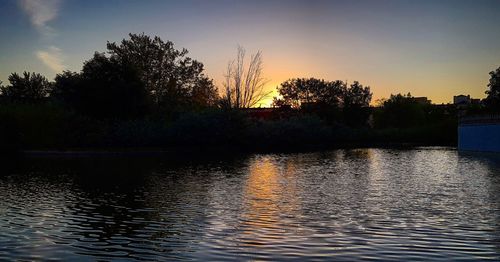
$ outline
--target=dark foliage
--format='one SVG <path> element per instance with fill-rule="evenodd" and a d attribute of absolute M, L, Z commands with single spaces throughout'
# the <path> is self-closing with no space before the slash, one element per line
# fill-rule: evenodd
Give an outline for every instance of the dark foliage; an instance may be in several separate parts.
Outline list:
<path fill-rule="evenodd" d="M 291 79 L 282 83 L 278 88 L 281 98 L 275 98 L 276 110 L 266 109 L 267 111 L 221 108 L 219 95 L 211 79 L 203 74 L 203 64 L 188 57 L 186 49 L 176 50 L 170 41 L 165 42 L 158 37 L 152 38 L 143 34 L 130 34 L 130 38 L 123 40 L 120 44 L 108 43 L 108 54 L 96 53 L 91 59 L 85 62 L 80 72 L 66 71 L 56 76 L 53 84 L 39 74 L 25 72 L 21 77 L 15 73 L 9 77 L 10 85 L 2 87 L 0 82 L 0 152 L 19 149 L 126 148 L 177 148 L 232 147 L 238 150 L 302 150 L 349 146 L 375 146 L 396 143 L 453 145 L 456 141 L 457 112 L 453 106 L 439 106 L 419 103 L 410 95 L 393 95 L 376 108 L 369 107 L 372 96 L 370 88 L 362 85 L 357 81 L 349 85 L 342 81 L 328 81 L 312 78 Z M 488 95 L 489 106 L 498 108 L 500 104 L 499 69 L 491 74 Z"/>
<path fill-rule="evenodd" d="M 85 62 L 81 73 L 65 72 L 56 76 L 55 81 L 55 86 L 53 94 L 54 98 L 60 100 L 66 105 L 81 113 L 98 118 L 126 118 L 142 116 L 147 112 L 148 103 L 147 99 L 148 97 L 143 85 L 135 69 L 131 66 L 127 64 L 121 63 L 112 57 L 109 58 L 102 54 L 96 53 L 93 58 Z"/>
<path fill-rule="evenodd" d="M 342 98 L 343 106 L 346 108 L 355 108 L 368 107 L 370 103 L 372 98 L 372 94 L 369 87 L 365 87 L 358 82 L 359 81 L 354 81 L 354 83 L 344 90 L 343 89 Z"/>
<path fill-rule="evenodd" d="M 8 101 L 26 103 L 35 103 L 43 101 L 44 99 L 48 97 L 52 88 L 52 84 L 45 77 L 40 74 L 36 73 L 25 72 L 21 75 L 13 73 L 8 77 L 10 85 L 4 87 L 0 87 L 2 96 Z"/>
<path fill-rule="evenodd" d="M 354 83 L 344 90 L 343 95 L 343 111 L 344 123 L 350 126 L 357 127 L 361 127 L 366 125 L 369 116 L 371 112 L 369 105 L 372 98 L 372 94 L 369 87 L 365 87 L 355 80 Z"/>
<path fill-rule="evenodd" d="M 169 41 L 165 42 L 157 36 L 153 38 L 143 34 L 129 34 L 130 38 L 122 40 L 121 44 L 113 43 L 107 43 L 107 49 L 112 59 L 122 64 L 131 65 L 137 72 L 154 105 L 162 108 L 166 108 L 171 110 L 190 106 L 199 107 L 204 107 L 213 106 L 218 99 L 218 95 L 217 90 L 210 79 L 203 74 L 204 69 L 203 64 L 186 56 L 188 52 L 186 49 L 178 50 L 174 48 L 174 44 Z"/>
<path fill-rule="evenodd" d="M 340 106 L 342 102 L 344 91 L 346 88 L 345 83 L 341 81 L 337 81 L 329 82 L 321 79 L 309 78 L 299 78 L 287 80 L 279 85 L 278 92 L 282 99 L 275 98 L 275 105 L 281 106 L 286 105 L 290 106 L 293 108 L 305 108 L 313 105 L 322 106 L 327 106 L 336 108 Z"/>
<path fill-rule="evenodd" d="M 495 70 L 490 72 L 490 79 L 488 85 L 488 89 L 485 93 L 487 94 L 486 103 L 487 107 L 491 110 L 496 111 L 500 111 L 500 67 Z"/>
<path fill-rule="evenodd" d="M 390 98 L 384 101 L 383 102 L 380 109 L 376 111 L 375 116 L 375 122 L 377 127 L 380 128 L 394 127 L 397 128 L 405 128 L 419 125 L 424 123 L 425 118 L 425 114 L 422 105 L 418 104 L 413 98 L 409 92 L 407 95 L 401 94 L 391 95 Z"/>
<path fill-rule="evenodd" d="M 302 115 L 302 116 L 266 121 L 253 121 L 251 125 L 245 130 L 245 140 L 241 142 L 247 148 L 252 148 L 272 150 L 280 149 L 289 150 L 306 149 L 321 148 L 333 145 L 335 141 L 332 136 L 334 129 L 318 117 L 313 115 Z"/>
<path fill-rule="evenodd" d="M 300 79 L 291 79 L 284 82 L 278 87 L 278 92 L 281 98 L 274 98 L 274 106 L 279 107 L 291 107 L 309 113 L 314 113 L 331 123 L 337 122 L 341 122 L 351 126 L 364 126 L 370 113 L 369 106 L 372 96 L 369 87 L 365 87 L 356 81 L 349 86 L 344 82 L 339 80 L 333 81 L 326 81 L 321 79 L 309 78 L 302 78 Z"/>
<path fill-rule="evenodd" d="M 375 127 L 380 129 L 387 128 L 410 128 L 421 127 L 439 124 L 449 121 L 456 124 L 457 122 L 457 115 L 456 108 L 452 105 L 447 106 L 445 105 L 440 106 L 438 105 L 423 104 L 419 103 L 408 93 L 407 95 L 399 94 L 391 95 L 390 98 L 382 102 L 381 106 L 375 109 L 374 114 L 374 121 Z"/>
<path fill-rule="evenodd" d="M 5 112 L 0 110 L 0 153 L 3 158 L 3 154 L 12 152 L 20 148 L 19 139 L 19 129 L 16 123 L 16 119 L 11 115 Z"/>
<path fill-rule="evenodd" d="M 51 98 L 62 104 L 67 107 L 79 110 L 83 109 L 80 93 L 84 91 L 81 90 L 84 88 L 81 74 L 79 73 L 68 71 L 64 71 L 63 73 L 57 74 L 55 78 L 54 87 L 51 94 Z"/>

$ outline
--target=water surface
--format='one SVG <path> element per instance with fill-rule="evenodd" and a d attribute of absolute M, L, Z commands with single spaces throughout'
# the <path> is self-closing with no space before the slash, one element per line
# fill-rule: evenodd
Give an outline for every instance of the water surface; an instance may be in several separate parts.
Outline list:
<path fill-rule="evenodd" d="M 48 158 L 25 160 L 4 165 L 0 181 L 0 259 L 15 260 L 155 260 L 169 261 L 174 259 L 191 260 L 383 260 L 500 260 L 500 157 L 494 155 L 464 154 L 448 148 L 419 148 L 415 149 L 364 149 L 294 154 L 259 154 L 243 156 L 168 156 L 157 158 L 114 158 L 108 157 L 69 159 Z"/>

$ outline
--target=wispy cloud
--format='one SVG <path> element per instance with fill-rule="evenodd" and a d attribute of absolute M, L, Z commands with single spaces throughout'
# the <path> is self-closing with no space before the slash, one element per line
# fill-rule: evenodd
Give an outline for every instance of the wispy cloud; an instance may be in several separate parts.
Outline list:
<path fill-rule="evenodd" d="M 62 72 L 65 68 L 63 64 L 63 55 L 60 49 L 54 46 L 50 46 L 47 50 L 40 50 L 36 52 L 36 55 L 38 59 L 39 59 L 47 66 L 56 73 L 58 73 Z"/>
<path fill-rule="evenodd" d="M 31 23 L 44 38 L 52 39 L 56 34 L 56 30 L 49 26 L 49 22 L 57 18 L 61 4 L 61 0 L 18 0 L 20 6 L 25 13 L 29 16 Z M 62 50 L 55 46 L 51 46 L 44 50 L 39 50 L 35 52 L 38 59 L 56 73 L 58 73 L 64 70 Z"/>
<path fill-rule="evenodd" d="M 24 12 L 28 15 L 32 24 L 41 34 L 45 36 L 50 36 L 56 32 L 47 24 L 51 21 L 55 19 L 58 15 L 60 7 L 61 1 L 59 0 L 19 0 L 19 3 Z"/>

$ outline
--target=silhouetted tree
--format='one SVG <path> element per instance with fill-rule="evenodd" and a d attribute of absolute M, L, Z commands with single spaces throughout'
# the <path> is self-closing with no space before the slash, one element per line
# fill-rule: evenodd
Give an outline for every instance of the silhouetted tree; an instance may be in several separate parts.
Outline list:
<path fill-rule="evenodd" d="M 129 65 L 120 62 L 113 58 L 109 58 L 100 53 L 95 53 L 93 58 L 85 62 L 81 73 L 76 73 L 67 71 L 57 75 L 55 81 L 54 97 L 79 112 L 98 118 L 126 118 L 140 116 L 147 112 L 147 95 L 143 84 L 135 68 Z"/>
<path fill-rule="evenodd" d="M 371 103 L 372 94 L 369 86 L 365 87 L 357 81 L 353 81 L 355 82 L 343 91 L 343 108 L 344 122 L 351 126 L 362 126 L 366 125 L 369 116 L 371 112 L 369 107 L 370 101 Z"/>
<path fill-rule="evenodd" d="M 8 78 L 10 83 L 8 86 L 2 87 L 1 92 L 4 97 L 10 101 L 28 103 L 32 103 L 39 102 L 45 98 L 47 98 L 52 88 L 52 84 L 45 77 L 40 74 L 36 73 L 24 72 L 22 76 L 16 73 L 12 73 Z"/>
<path fill-rule="evenodd" d="M 259 51 L 251 56 L 248 66 L 245 63 L 245 50 L 243 47 L 239 46 L 237 50 L 237 59 L 228 63 L 227 70 L 225 77 L 224 88 L 225 93 L 223 99 L 223 106 L 230 108 L 248 108 L 256 106 L 259 102 L 270 94 L 270 92 L 265 92 L 264 89 L 266 82 L 262 75 L 263 68 L 262 53 Z"/>
<path fill-rule="evenodd" d="M 311 78 L 299 78 L 297 79 L 291 79 L 284 82 L 278 87 L 278 92 L 282 98 L 274 98 L 274 106 L 279 107 L 288 106 L 293 108 L 300 109 L 305 112 L 314 113 L 331 122 L 338 122 L 342 112 L 344 116 L 344 123 L 356 126 L 364 125 L 369 115 L 369 104 L 371 100 L 372 94 L 369 87 L 365 87 L 356 81 L 348 87 L 346 83 L 340 80 L 332 81 L 326 81 L 321 79 Z"/>
<path fill-rule="evenodd" d="M 358 82 L 359 81 L 354 81 L 354 83 L 350 85 L 350 87 L 346 89 L 343 93 L 343 106 L 346 108 L 355 108 L 368 107 L 370 103 L 372 98 L 372 94 L 369 86 L 365 87 Z"/>
<path fill-rule="evenodd" d="M 345 82 L 339 80 L 333 81 L 326 81 L 322 79 L 310 78 L 298 78 L 296 79 L 291 79 L 284 82 L 278 87 L 278 92 L 281 96 L 282 103 L 287 104 L 295 108 L 299 108 L 301 105 L 311 103 L 322 103 L 337 107 L 354 107 L 352 106 L 364 107 L 368 106 L 371 100 L 372 94 L 370 91 L 370 87 L 365 87 L 356 81 L 348 87 Z"/>
<path fill-rule="evenodd" d="M 81 103 L 80 91 L 82 93 L 82 77 L 80 73 L 68 71 L 63 71 L 63 73 L 57 74 L 55 78 L 54 87 L 51 93 L 51 97 L 57 101 L 62 103 L 66 106 L 72 107 L 77 105 Z"/>
<path fill-rule="evenodd" d="M 321 104 L 336 108 L 340 107 L 342 105 L 343 93 L 346 90 L 345 83 L 341 81 L 334 81 L 330 82 L 314 78 L 299 78 L 295 79 L 290 79 L 280 84 L 278 88 L 278 92 L 281 98 L 275 98 L 275 105 L 287 105 L 293 108 L 300 108 L 306 106 L 317 105 Z"/>
<path fill-rule="evenodd" d="M 382 128 L 390 127 L 403 128 L 415 126 L 425 123 L 425 116 L 424 105 L 419 104 L 409 93 L 407 95 L 399 94 L 393 95 L 391 94 L 390 98 L 382 101 L 382 106 L 375 112 L 375 126 Z"/>
<path fill-rule="evenodd" d="M 499 111 L 500 109 L 500 67 L 495 70 L 490 72 L 490 79 L 488 85 L 489 91 L 488 89 L 485 93 L 487 94 L 486 100 L 486 104 L 488 108 L 492 110 Z"/>
<path fill-rule="evenodd" d="M 213 83 L 212 79 L 206 78 L 199 80 L 196 85 L 194 85 L 189 94 L 191 106 L 197 108 L 205 108 L 212 107 L 216 106 L 219 101 L 219 95 L 217 89 Z"/>
<path fill-rule="evenodd" d="M 202 73 L 204 69 L 203 64 L 186 56 L 188 52 L 186 49 L 178 50 L 174 48 L 174 44 L 170 41 L 165 42 L 157 36 L 153 38 L 143 34 L 129 34 L 130 38 L 122 40 L 120 44 L 108 42 L 107 48 L 111 58 L 125 65 L 130 65 L 136 69 L 140 79 L 155 105 L 171 108 L 183 104 L 190 103 L 193 94 L 205 93 L 205 96 L 197 96 L 196 101 L 200 104 L 208 105 L 218 98 L 216 90 L 211 80 Z M 203 98 L 207 99 L 204 101 L 198 101 Z M 201 92 L 202 87 L 206 89 Z"/>

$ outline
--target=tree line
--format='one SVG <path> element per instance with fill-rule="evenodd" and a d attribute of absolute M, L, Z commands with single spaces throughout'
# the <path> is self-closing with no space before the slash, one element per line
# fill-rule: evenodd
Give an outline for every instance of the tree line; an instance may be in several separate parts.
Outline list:
<path fill-rule="evenodd" d="M 52 82 L 37 72 L 11 73 L 5 86 L 0 83 L 0 148 L 35 148 L 124 147 L 215 146 L 235 146 L 239 148 L 287 148 L 330 147 L 350 145 L 373 145 L 395 143 L 456 144 L 457 109 L 452 105 L 433 105 L 420 103 L 410 94 L 395 94 L 371 107 L 372 95 L 371 88 L 356 81 L 350 82 L 338 80 L 331 81 L 314 78 L 293 78 L 285 81 L 276 88 L 278 96 L 273 99 L 273 110 L 269 118 L 254 118 L 245 108 L 255 107 L 263 99 L 271 95 L 264 88 L 267 82 L 263 73 L 262 53 L 258 52 L 247 57 L 244 49 L 239 46 L 235 60 L 229 62 L 220 89 L 206 73 L 202 63 L 189 57 L 187 50 L 175 48 L 172 42 L 141 34 L 132 34 L 118 43 L 107 43 L 105 52 L 97 52 L 85 62 L 79 72 L 65 71 L 56 75 Z M 479 109 L 500 112 L 500 68 L 491 72 L 485 104 Z"/>
<path fill-rule="evenodd" d="M 203 64 L 187 56 L 188 51 L 184 49 L 180 50 L 175 49 L 173 43 L 169 41 L 165 42 L 158 37 L 152 38 L 143 34 L 130 34 L 130 39 L 125 39 L 120 43 L 107 43 L 107 53 L 96 52 L 91 59 L 84 62 L 82 70 L 78 72 L 66 71 L 56 75 L 54 82 L 50 82 L 44 77 L 39 74 L 26 72 L 22 75 L 14 73 L 9 76 L 10 85 L 1 88 L 2 97 L 8 101 L 23 103 L 35 103 L 49 99 L 64 106 L 83 114 L 101 118 L 112 117 L 123 118 L 142 116 L 155 110 L 166 110 L 187 105 L 198 108 L 213 106 L 217 102 L 218 94 L 212 80 L 204 74 Z"/>
<path fill-rule="evenodd" d="M 178 110 L 196 110 L 208 108 L 247 108 L 255 106 L 260 100 L 269 94 L 264 91 L 265 80 L 262 76 L 262 52 L 252 55 L 248 67 L 245 63 L 245 50 L 239 46 L 236 60 L 229 62 L 224 85 L 224 93 L 220 94 L 212 79 L 205 74 L 203 63 L 189 57 L 186 49 L 176 49 L 171 41 L 164 41 L 157 36 L 151 37 L 144 34 L 129 34 L 129 38 L 117 43 L 107 43 L 106 53 L 96 52 L 91 59 L 85 61 L 80 72 L 65 71 L 56 75 L 53 83 L 38 73 L 23 72 L 23 74 L 13 73 L 8 77 L 10 84 L 5 86 L 0 85 L 0 96 L 3 101 L 18 103 L 33 104 L 50 100 L 77 112 L 99 118 L 129 118 L 138 117 L 153 113 L 166 113 Z"/>
<path fill-rule="evenodd" d="M 251 55 L 247 64 L 246 53 L 242 47 L 238 47 L 236 60 L 229 62 L 221 91 L 215 86 L 214 81 L 205 74 L 203 63 L 189 57 L 186 49 L 176 49 L 171 41 L 164 41 L 157 36 L 153 37 L 143 34 L 129 34 L 129 38 L 125 39 L 118 43 L 108 41 L 105 52 L 97 52 L 88 60 L 84 62 L 80 72 L 65 71 L 56 75 L 54 81 L 50 81 L 45 77 L 37 73 L 25 72 L 21 74 L 13 73 L 8 77 L 9 84 L 0 88 L 1 99 L 5 102 L 32 104 L 49 101 L 65 107 L 78 113 L 97 118 L 136 118 L 152 114 L 199 110 L 210 108 L 248 108 L 256 106 L 262 99 L 268 97 L 271 92 L 266 92 L 264 88 L 267 82 L 263 75 L 262 53 L 260 51 Z M 277 89 L 281 98 L 275 98 L 273 105 L 277 107 L 289 106 L 291 108 L 307 107 L 311 110 L 355 109 L 369 106 L 372 95 L 369 87 L 365 87 L 356 81 L 349 85 L 341 81 L 328 81 L 311 78 L 309 79 L 291 79 L 282 83 Z"/>
<path fill-rule="evenodd" d="M 247 66 L 245 62 L 245 50 L 239 46 L 236 59 L 228 64 L 221 94 L 215 85 L 213 80 L 204 73 L 204 64 L 187 56 L 187 49 L 177 50 L 171 41 L 164 41 L 157 36 L 151 37 L 144 34 L 129 34 L 129 38 L 117 43 L 107 43 L 106 53 L 96 52 L 90 60 L 85 61 L 80 72 L 65 71 L 56 75 L 53 83 L 38 73 L 23 72 L 23 74 L 13 73 L 8 77 L 9 84 L 3 87 L 0 81 L 0 95 L 4 101 L 23 103 L 36 103 L 50 99 L 78 112 L 97 117 L 135 117 L 158 111 L 165 112 L 182 109 L 200 109 L 213 107 L 226 108 L 247 108 L 256 106 L 260 100 L 271 94 L 263 89 L 266 83 L 263 76 L 262 55 L 261 51 L 252 55 Z M 371 88 L 356 81 L 350 84 L 339 80 L 334 81 L 312 78 L 293 78 L 282 83 L 277 88 L 278 97 L 274 97 L 273 106 L 322 112 L 335 110 L 352 111 L 356 109 L 369 107 L 372 97 Z M 500 68 L 490 73 L 486 102 L 486 106 L 494 111 L 500 109 Z M 405 95 L 397 94 L 390 97 L 389 101 L 404 101 Z"/>

